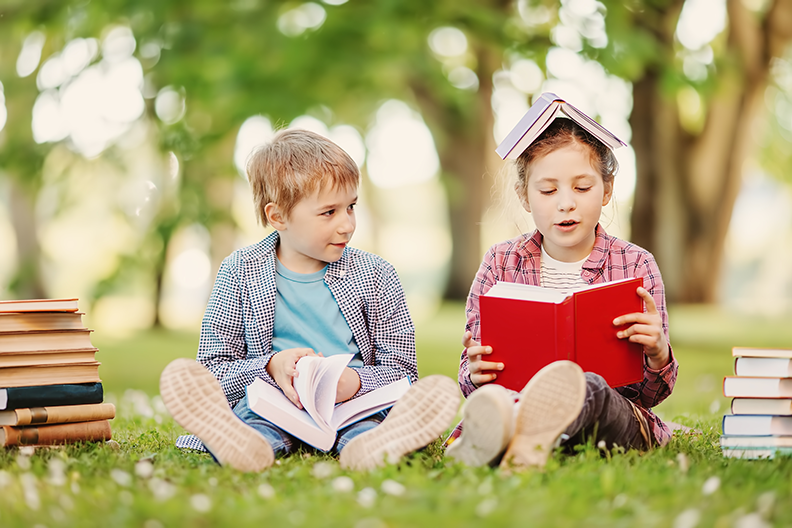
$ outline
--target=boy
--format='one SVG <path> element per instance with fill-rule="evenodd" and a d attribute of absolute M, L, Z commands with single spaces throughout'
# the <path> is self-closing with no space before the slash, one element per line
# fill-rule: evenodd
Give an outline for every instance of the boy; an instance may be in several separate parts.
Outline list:
<path fill-rule="evenodd" d="M 276 230 L 257 244 L 235 251 L 222 262 L 203 320 L 197 362 L 186 359 L 175 360 L 162 372 L 161 393 L 166 406 L 177 422 L 196 436 L 179 437 L 178 447 L 207 448 L 220 463 L 244 471 L 260 471 L 272 465 L 275 455 L 284 456 L 300 448 L 300 441 L 249 410 L 245 389 L 257 376 L 281 390 L 297 407 L 302 407 L 293 385 L 298 360 L 305 356 L 351 353 L 356 354 L 338 382 L 336 402 L 348 400 L 407 376 L 418 379 L 413 326 L 397 274 L 392 266 L 376 255 L 348 247 L 356 226 L 355 209 L 360 174 L 356 164 L 340 147 L 320 135 L 304 130 L 283 130 L 250 157 L 247 168 L 259 220 Z M 389 413 L 380 413 L 340 430 L 333 451 L 339 453 L 342 467 L 367 470 L 429 444 L 450 425 L 460 401 L 454 382 L 443 376 L 430 376 L 417 382 Z"/>

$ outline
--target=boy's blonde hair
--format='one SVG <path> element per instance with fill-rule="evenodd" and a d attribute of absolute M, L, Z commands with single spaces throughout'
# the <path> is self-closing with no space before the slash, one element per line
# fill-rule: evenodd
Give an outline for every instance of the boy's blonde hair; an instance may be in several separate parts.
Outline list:
<path fill-rule="evenodd" d="M 358 187 L 360 172 L 354 160 L 339 146 L 325 137 L 307 130 L 297 129 L 280 130 L 269 143 L 256 149 L 248 159 L 246 170 L 253 194 L 257 215 L 263 227 L 268 224 L 265 208 L 268 203 L 275 203 L 286 218 L 299 201 L 325 185 L 329 184 L 334 188 Z"/>

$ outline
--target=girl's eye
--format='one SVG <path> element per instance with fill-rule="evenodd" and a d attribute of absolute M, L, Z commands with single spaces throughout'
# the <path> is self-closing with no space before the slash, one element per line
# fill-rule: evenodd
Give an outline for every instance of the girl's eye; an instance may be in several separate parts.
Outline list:
<path fill-rule="evenodd" d="M 578 191 L 582 192 L 586 192 L 590 190 L 591 188 L 591 186 L 587 186 L 589 187 L 578 187 Z"/>
<path fill-rule="evenodd" d="M 321 214 L 324 216 L 332 216 L 336 210 L 332 209 L 327 211 Z"/>
<path fill-rule="evenodd" d="M 553 190 L 540 190 L 540 193 L 543 195 L 552 195 L 555 191 L 555 189 L 551 189 Z"/>

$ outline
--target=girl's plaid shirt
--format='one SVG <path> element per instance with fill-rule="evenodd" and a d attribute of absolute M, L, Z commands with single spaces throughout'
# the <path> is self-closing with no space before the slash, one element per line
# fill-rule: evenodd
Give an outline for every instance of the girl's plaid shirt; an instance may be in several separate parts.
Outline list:
<path fill-rule="evenodd" d="M 237 250 L 222 262 L 203 318 L 197 359 L 218 379 L 232 408 L 245 394 L 245 388 L 259 376 L 273 386 L 278 387 L 265 368 L 275 353 L 272 349 L 276 287 L 276 250 L 279 235 L 275 231 L 257 244 Z M 415 344 L 415 331 L 397 273 L 391 265 L 379 256 L 347 246 L 339 260 L 328 264 L 325 280 L 351 330 L 362 356 L 364 366 L 356 369 L 361 381 L 360 395 L 408 376 L 414 383 L 418 378 Z M 176 444 L 180 447 L 203 448 L 197 438 L 185 435 Z"/>
<path fill-rule="evenodd" d="M 542 235 L 538 231 L 493 245 L 485 256 L 470 290 L 466 308 L 467 321 L 465 330 L 472 331 L 474 341 L 480 341 L 479 296 L 485 294 L 498 280 L 540 286 L 540 272 Z M 644 278 L 644 286 L 653 297 L 663 321 L 663 328 L 668 341 L 668 321 L 663 284 L 659 270 L 653 256 L 643 248 L 608 235 L 600 225 L 597 225 L 595 245 L 581 272 L 582 278 L 590 284 L 600 283 L 627 278 L 640 277 Z M 644 378 L 642 382 L 615 389 L 636 405 L 647 420 L 657 443 L 662 445 L 670 439 L 671 431 L 650 409 L 660 403 L 671 394 L 677 377 L 678 365 L 671 349 L 669 340 L 670 363 L 660 370 L 653 370 L 644 363 Z M 460 362 L 458 382 L 462 391 L 466 397 L 477 388 L 470 380 L 467 356 L 463 349 Z"/>

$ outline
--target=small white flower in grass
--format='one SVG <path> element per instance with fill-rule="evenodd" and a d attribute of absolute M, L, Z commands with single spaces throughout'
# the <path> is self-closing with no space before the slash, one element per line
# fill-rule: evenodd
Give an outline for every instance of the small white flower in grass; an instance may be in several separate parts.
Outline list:
<path fill-rule="evenodd" d="M 157 501 L 164 501 L 170 499 L 176 492 L 176 487 L 167 481 L 157 478 L 152 478 L 149 482 L 149 488 Z"/>
<path fill-rule="evenodd" d="M 776 495 L 774 491 L 769 491 L 761 494 L 757 499 L 757 512 L 765 519 L 769 519 L 771 518 L 775 503 Z"/>
<path fill-rule="evenodd" d="M 124 505 L 129 506 L 133 505 L 134 500 L 134 496 L 130 491 L 126 490 L 122 490 L 119 494 L 119 499 Z"/>
<path fill-rule="evenodd" d="M 480 517 L 485 517 L 489 515 L 496 509 L 498 504 L 497 499 L 492 498 L 485 499 L 477 505 L 475 510 L 476 514 Z"/>
<path fill-rule="evenodd" d="M 698 525 L 701 517 L 701 514 L 699 510 L 695 508 L 690 508 L 681 512 L 674 521 L 673 528 L 693 528 Z"/>
<path fill-rule="evenodd" d="M 47 481 L 54 486 L 62 486 L 66 484 L 67 480 L 65 471 L 66 469 L 66 465 L 64 461 L 58 458 L 54 458 L 49 461 L 48 467 L 49 475 Z"/>
<path fill-rule="evenodd" d="M 377 494 L 375 490 L 370 487 L 366 487 L 359 491 L 357 497 L 357 501 L 359 505 L 365 508 L 369 508 L 373 507 L 376 500 Z"/>
<path fill-rule="evenodd" d="M 329 477 L 333 474 L 334 468 L 331 463 L 327 462 L 320 461 L 315 464 L 312 469 L 312 473 L 315 478 L 320 479 L 325 479 Z"/>
<path fill-rule="evenodd" d="M 622 493 L 623 494 L 619 494 L 614 497 L 613 502 L 613 508 L 617 509 L 622 507 L 626 505 L 628 501 L 628 499 L 627 495 Z"/>
<path fill-rule="evenodd" d="M 36 448 L 33 446 L 23 446 L 19 448 L 19 455 L 24 456 L 28 457 L 33 456 L 34 453 Z"/>
<path fill-rule="evenodd" d="M 387 479 L 382 482 L 381 487 L 382 492 L 389 495 L 396 496 L 401 496 L 405 493 L 406 489 L 403 485 L 391 479 Z"/>
<path fill-rule="evenodd" d="M 79 483 L 75 481 L 71 481 L 70 488 L 73 494 L 76 495 L 80 493 L 81 489 Z"/>
<path fill-rule="evenodd" d="M 354 487 L 354 482 L 350 477 L 344 476 L 339 476 L 332 481 L 332 486 L 334 490 L 338 492 L 345 493 L 353 491 Z"/>
<path fill-rule="evenodd" d="M 29 456 L 25 456 L 20 453 L 16 459 L 17 464 L 20 469 L 24 471 L 29 471 L 31 467 L 31 461 Z"/>
<path fill-rule="evenodd" d="M 702 487 L 702 493 L 705 495 L 711 495 L 716 492 L 719 488 L 721 483 L 720 478 L 714 476 L 707 479 L 704 483 Z"/>
<path fill-rule="evenodd" d="M 140 478 L 144 479 L 148 479 L 152 477 L 154 473 L 154 466 L 150 460 L 141 460 L 136 463 L 135 468 L 135 474 Z"/>
<path fill-rule="evenodd" d="M 262 498 L 269 499 L 273 498 L 275 495 L 275 491 L 273 487 L 268 483 L 263 483 L 258 486 L 258 493 Z"/>
<path fill-rule="evenodd" d="M 600 450 L 605 451 L 607 450 L 607 445 L 605 441 L 604 440 L 600 440 L 597 444 L 597 448 Z"/>
<path fill-rule="evenodd" d="M 0 470 L 0 489 L 1 489 L 9 485 L 13 482 L 13 477 L 10 473 L 6 472 L 8 471 Z"/>
<path fill-rule="evenodd" d="M 208 484 L 213 487 L 216 487 L 218 484 L 218 479 L 215 477 L 210 477 L 208 480 Z"/>
<path fill-rule="evenodd" d="M 770 528 L 771 525 L 765 521 L 759 513 L 751 513 L 737 518 L 733 525 L 736 528 Z"/>
<path fill-rule="evenodd" d="M 155 519 L 147 519 L 143 524 L 143 528 L 164 528 L 164 526 L 159 520 Z"/>
<path fill-rule="evenodd" d="M 113 440 L 106 440 L 105 445 L 109 448 L 114 451 L 119 451 L 120 449 L 120 445 L 117 441 Z"/>
<path fill-rule="evenodd" d="M 190 499 L 190 503 L 193 509 L 199 512 L 204 513 L 210 511 L 212 507 L 211 499 L 207 495 L 203 494 L 194 494 Z"/>
<path fill-rule="evenodd" d="M 680 471 L 683 473 L 687 473 L 689 469 L 689 461 L 687 456 L 683 453 L 678 453 L 676 457 L 677 462 L 679 466 Z"/>
<path fill-rule="evenodd" d="M 37 488 L 37 484 L 35 476 L 30 473 L 23 473 L 20 477 L 20 481 L 22 485 L 25 502 L 30 509 L 34 510 L 38 510 L 41 505 L 39 494 Z"/>
<path fill-rule="evenodd" d="M 74 509 L 74 502 L 70 496 L 66 494 L 61 494 L 59 497 L 59 503 L 61 507 L 65 510 L 70 511 Z"/>
<path fill-rule="evenodd" d="M 113 469 L 110 473 L 111 478 L 120 486 L 127 487 L 131 484 L 132 480 L 132 476 L 128 472 L 118 469 Z"/>

